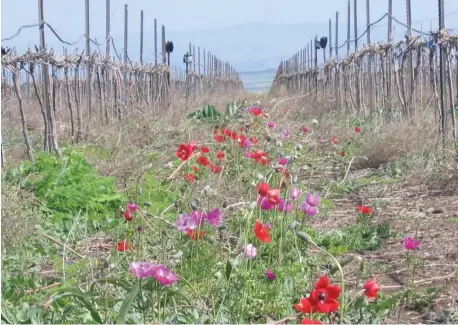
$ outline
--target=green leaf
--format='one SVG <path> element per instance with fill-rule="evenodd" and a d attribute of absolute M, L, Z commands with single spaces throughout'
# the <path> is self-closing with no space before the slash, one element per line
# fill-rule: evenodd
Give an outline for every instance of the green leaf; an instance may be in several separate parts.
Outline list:
<path fill-rule="evenodd" d="M 60 292 L 64 292 L 53 297 L 49 303 L 50 304 L 53 302 L 65 297 L 73 297 L 78 299 L 90 313 L 93 320 L 100 324 L 104 323 L 103 322 L 98 312 L 93 308 L 91 303 L 86 299 L 88 295 L 90 295 L 93 293 L 84 293 L 74 289 L 68 288 L 63 288 L 56 291 Z"/>
<path fill-rule="evenodd" d="M 132 287 L 132 288 L 128 293 L 124 301 L 123 302 L 119 311 L 119 314 L 116 320 L 116 324 L 125 324 L 125 320 L 127 313 L 131 307 L 135 298 L 136 298 L 139 292 L 140 288 L 140 280 L 136 285 Z"/>
<path fill-rule="evenodd" d="M 232 265 L 229 260 L 228 260 L 226 264 L 225 272 L 227 280 L 228 279 L 229 279 L 232 272 L 232 268 L 233 269 Z"/>
<path fill-rule="evenodd" d="M 126 281 L 121 280 L 113 277 L 106 277 L 108 278 L 99 279 L 94 281 L 91 285 L 91 291 L 95 290 L 94 289 L 95 284 L 99 283 L 104 284 L 110 284 L 115 286 L 120 287 L 126 290 L 128 289 L 129 285 L 130 284 Z"/>
<path fill-rule="evenodd" d="M 17 324 L 16 316 L 15 315 L 11 309 L 3 304 L 2 303 L 1 310 L 1 315 L 2 323 L 13 324 Z"/>

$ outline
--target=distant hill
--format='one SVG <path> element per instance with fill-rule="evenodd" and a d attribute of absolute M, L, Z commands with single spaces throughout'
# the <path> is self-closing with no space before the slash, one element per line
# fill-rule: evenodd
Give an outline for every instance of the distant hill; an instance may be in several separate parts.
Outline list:
<path fill-rule="evenodd" d="M 281 60 L 289 58 L 294 52 L 303 47 L 316 35 L 321 36 L 328 34 L 328 23 L 277 24 L 264 22 L 257 22 L 210 30 L 199 30 L 179 31 L 167 30 L 166 39 L 174 42 L 175 48 L 172 57 L 172 65 L 184 68 L 182 61 L 183 55 L 188 51 L 189 41 L 197 47 L 202 45 L 223 60 L 231 62 L 238 71 L 264 71 L 268 69 L 276 69 Z M 135 62 L 139 57 L 139 29 L 129 28 L 129 55 Z M 144 56 L 146 61 L 153 61 L 154 57 L 152 37 L 153 32 L 151 26 L 144 30 L 145 40 Z M 24 50 L 29 44 L 33 45 L 39 43 L 30 40 L 28 31 L 16 37 L 14 44 L 20 51 Z M 386 38 L 386 26 L 372 29 L 372 41 L 378 41 Z M 48 33 L 47 41 L 49 47 L 53 47 L 58 52 L 62 52 L 62 44 Z M 113 35 L 118 53 L 122 54 L 123 49 L 123 35 L 118 34 Z M 341 32 L 339 36 L 339 44 L 343 43 L 346 36 L 346 27 L 344 23 L 338 27 Z M 84 49 L 84 40 L 69 49 L 76 48 Z M 92 35 L 93 39 L 103 40 L 105 35 Z M 404 31 L 397 29 L 396 33 L 400 39 L 403 35 Z M 341 54 L 345 53 L 347 48 L 341 48 Z M 361 46 L 365 41 L 364 37 L 360 42 Z M 364 31 L 362 25 L 359 30 Z M 203 57 L 200 62 L 203 66 Z"/>

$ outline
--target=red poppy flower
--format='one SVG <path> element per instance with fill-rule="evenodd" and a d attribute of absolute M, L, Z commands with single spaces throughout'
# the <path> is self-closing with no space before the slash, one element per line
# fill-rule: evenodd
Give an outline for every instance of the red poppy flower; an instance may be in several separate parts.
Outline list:
<path fill-rule="evenodd" d="M 220 143 L 224 143 L 226 141 L 226 137 L 223 135 L 216 134 L 214 137 L 215 141 Z"/>
<path fill-rule="evenodd" d="M 310 318 L 306 318 L 302 320 L 301 323 L 302 324 L 323 324 L 320 321 L 311 319 Z"/>
<path fill-rule="evenodd" d="M 222 130 L 222 133 L 227 136 L 231 137 L 233 132 L 235 132 L 228 128 L 226 128 Z"/>
<path fill-rule="evenodd" d="M 218 151 L 217 155 L 217 159 L 222 160 L 226 159 L 225 158 L 225 153 L 222 151 Z"/>
<path fill-rule="evenodd" d="M 298 304 L 295 304 L 295 308 L 299 311 L 306 313 L 312 313 L 316 312 L 325 313 L 336 312 L 340 305 L 339 301 L 337 300 L 339 297 L 342 289 L 338 286 L 331 286 L 328 276 L 322 276 L 316 284 L 314 289 L 308 298 L 302 298 Z"/>
<path fill-rule="evenodd" d="M 362 214 L 367 215 L 372 213 L 373 211 L 374 210 L 370 207 L 366 206 L 358 206 L 358 209 Z"/>
<path fill-rule="evenodd" d="M 369 280 L 364 286 L 365 292 L 364 292 L 367 297 L 370 298 L 377 298 L 378 296 L 378 292 L 381 288 L 379 284 L 378 284 L 376 280 Z"/>
<path fill-rule="evenodd" d="M 201 148 L 201 151 L 204 153 L 209 153 L 210 151 L 209 147 L 205 146 Z"/>
<path fill-rule="evenodd" d="M 280 189 L 270 189 L 267 193 L 267 198 L 270 203 L 275 205 L 279 203 L 280 201 Z"/>
<path fill-rule="evenodd" d="M 191 183 L 195 183 L 196 181 L 196 175 L 192 174 L 193 173 L 189 173 L 185 175 L 185 178 L 191 182 Z"/>
<path fill-rule="evenodd" d="M 187 232 L 190 238 L 195 241 L 202 239 L 203 239 L 204 235 L 204 232 L 202 231 L 197 232 L 197 231 L 189 229 Z"/>
<path fill-rule="evenodd" d="M 193 166 L 192 168 L 194 172 L 198 172 L 199 171 L 199 167 L 197 166 Z"/>
<path fill-rule="evenodd" d="M 345 156 L 345 155 L 344 151 L 340 151 L 342 152 L 339 152 L 339 155 L 343 157 Z"/>
<path fill-rule="evenodd" d="M 258 186 L 258 193 L 262 196 L 266 196 L 270 188 L 269 184 L 264 182 L 262 183 Z"/>
<path fill-rule="evenodd" d="M 196 160 L 198 164 L 205 166 L 207 166 L 211 164 L 211 163 L 207 156 L 199 156 Z"/>
<path fill-rule="evenodd" d="M 128 221 L 132 221 L 133 219 L 133 215 L 131 211 L 130 210 L 126 210 L 123 214 L 123 215 L 127 222 Z"/>
<path fill-rule="evenodd" d="M 357 126 L 354 128 L 354 130 L 356 133 L 360 133 L 361 132 L 361 128 Z"/>
<path fill-rule="evenodd" d="M 222 167 L 217 165 L 211 164 L 210 167 L 211 168 L 213 173 L 220 173 L 222 171 Z"/>
<path fill-rule="evenodd" d="M 130 247 L 126 241 L 125 239 L 123 240 L 122 241 L 118 243 L 117 247 L 117 251 L 122 252 L 127 251 Z"/>
<path fill-rule="evenodd" d="M 259 220 L 257 220 L 255 225 L 254 230 L 256 237 L 261 241 L 266 243 L 270 243 L 272 240 L 269 234 L 269 229 L 268 227 L 263 225 Z"/>
<path fill-rule="evenodd" d="M 244 127 L 240 127 L 239 130 L 239 131 L 244 132 L 245 130 L 245 128 Z"/>

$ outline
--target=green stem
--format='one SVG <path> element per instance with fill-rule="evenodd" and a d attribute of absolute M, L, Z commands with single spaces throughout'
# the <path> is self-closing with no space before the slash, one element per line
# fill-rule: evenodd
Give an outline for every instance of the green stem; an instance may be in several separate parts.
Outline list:
<path fill-rule="evenodd" d="M 142 289 L 142 280 L 143 279 L 139 278 L 139 290 L 142 308 L 143 323 L 146 324 L 145 305 L 145 303 L 143 298 Z"/>

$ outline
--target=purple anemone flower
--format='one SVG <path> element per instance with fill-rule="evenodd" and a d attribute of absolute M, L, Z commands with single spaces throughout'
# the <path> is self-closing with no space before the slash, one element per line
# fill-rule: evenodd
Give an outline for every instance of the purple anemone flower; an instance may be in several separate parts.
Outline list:
<path fill-rule="evenodd" d="M 308 202 L 303 202 L 301 205 L 301 209 L 303 212 L 304 213 L 311 217 L 316 216 L 319 212 L 318 208 L 307 203 Z"/>
<path fill-rule="evenodd" d="M 210 225 L 214 226 L 215 227 L 219 227 L 222 225 L 223 221 L 223 216 L 220 209 L 218 208 L 211 211 L 206 214 L 206 218 Z"/>
<path fill-rule="evenodd" d="M 310 193 L 307 193 L 306 198 L 306 202 L 310 205 L 316 207 L 319 205 L 320 201 L 320 197 L 318 195 Z"/>

